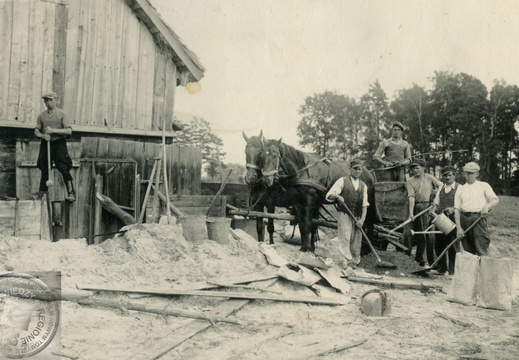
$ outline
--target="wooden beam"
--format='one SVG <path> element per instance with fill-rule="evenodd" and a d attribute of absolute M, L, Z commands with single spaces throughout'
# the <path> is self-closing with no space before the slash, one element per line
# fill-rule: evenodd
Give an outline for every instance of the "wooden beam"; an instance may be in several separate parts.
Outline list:
<path fill-rule="evenodd" d="M 393 280 L 377 279 L 370 279 L 361 277 L 353 276 L 348 276 L 347 279 L 354 282 L 378 286 L 382 286 L 387 287 L 393 289 L 406 289 L 423 290 L 427 290 L 431 288 L 442 289 L 446 284 L 420 281 L 416 281 L 412 279 L 407 280 L 405 279 L 402 280 L 398 279 Z"/>
<path fill-rule="evenodd" d="M 100 200 L 102 207 L 119 218 L 126 225 L 136 224 L 136 219 L 131 215 L 119 207 L 113 200 L 106 196 L 96 192 L 96 197 Z"/>
<path fill-rule="evenodd" d="M 203 76 L 203 72 L 194 62 L 191 57 L 187 54 L 178 40 L 172 35 L 170 30 L 158 15 L 156 11 L 151 6 L 148 1 L 144 0 L 134 0 L 141 8 L 151 23 L 150 25 L 155 26 L 159 30 L 161 34 L 166 40 L 176 54 L 187 67 L 193 76 L 196 80 L 200 80 Z"/>
<path fill-rule="evenodd" d="M 94 287 L 91 285 L 77 285 L 79 290 L 102 291 L 120 292 L 131 293 L 139 293 L 166 296 L 197 296 L 218 297 L 242 299 L 257 300 L 266 300 L 286 302 L 295 302 L 311 304 L 328 305 L 343 305 L 347 303 L 341 300 L 329 298 L 321 298 L 305 296 L 279 296 L 263 294 L 244 293 L 219 291 L 198 291 L 167 289 L 158 290 L 156 289 L 132 289 L 112 287 Z"/>
<path fill-rule="evenodd" d="M 86 133 L 91 134 L 112 135 L 116 135 L 144 137 L 162 138 L 162 130 L 145 130 L 139 129 L 119 128 L 103 127 L 99 126 L 79 125 L 73 124 L 72 127 L 73 133 Z M 0 127 L 31 130 L 34 130 L 36 124 L 17 122 L 19 121 L 10 121 L 6 119 L 0 119 Z M 173 131 L 166 131 L 166 137 L 169 138 L 173 137 Z"/>
<path fill-rule="evenodd" d="M 101 234 L 102 218 L 102 204 L 101 199 L 98 198 L 95 202 L 94 209 L 94 234 Z M 97 194 L 103 194 L 103 178 L 101 174 L 95 174 L 95 190 Z M 93 237 L 93 241 L 96 245 L 100 243 L 99 237 Z"/>
<path fill-rule="evenodd" d="M 229 214 L 233 215 L 237 215 L 249 217 L 272 218 L 272 219 L 290 221 L 295 221 L 297 220 L 295 216 L 286 214 L 268 213 L 254 211 L 240 210 L 229 210 Z M 330 228 L 337 229 L 337 224 L 323 220 L 313 219 L 311 224 L 313 224 Z"/>

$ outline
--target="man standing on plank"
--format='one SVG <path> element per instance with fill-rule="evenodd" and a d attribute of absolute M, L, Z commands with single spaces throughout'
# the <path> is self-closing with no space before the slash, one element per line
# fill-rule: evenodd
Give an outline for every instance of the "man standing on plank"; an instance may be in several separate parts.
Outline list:
<path fill-rule="evenodd" d="M 47 142 L 50 142 L 50 152 L 51 160 L 62 175 L 64 182 L 66 186 L 68 195 L 65 199 L 66 200 L 74 203 L 76 195 L 70 170 L 72 169 L 72 161 L 67 150 L 66 136 L 72 135 L 72 129 L 66 113 L 57 107 L 58 95 L 52 91 L 42 96 L 47 109 L 38 116 L 35 131 L 35 136 L 41 139 L 39 157 L 38 155 L 37 166 L 42 172 L 39 189 L 40 193 L 48 191 L 47 181 L 49 180 L 49 176 L 47 146 Z"/>

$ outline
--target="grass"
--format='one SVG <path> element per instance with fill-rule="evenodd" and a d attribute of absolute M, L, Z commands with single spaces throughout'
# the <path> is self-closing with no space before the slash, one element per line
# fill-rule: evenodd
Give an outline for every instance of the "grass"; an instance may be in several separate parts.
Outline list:
<path fill-rule="evenodd" d="M 489 226 L 491 242 L 491 255 L 497 255 L 501 257 L 512 257 L 518 259 L 519 255 L 519 197 L 505 196 L 499 196 L 500 203 L 491 211 L 489 218 Z"/>

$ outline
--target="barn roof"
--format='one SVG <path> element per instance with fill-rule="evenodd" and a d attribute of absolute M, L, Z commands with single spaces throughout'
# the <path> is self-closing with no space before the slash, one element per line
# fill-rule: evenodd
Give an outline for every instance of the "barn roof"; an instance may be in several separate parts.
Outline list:
<path fill-rule="evenodd" d="M 136 15 L 147 27 L 157 43 L 170 53 L 171 57 L 179 72 L 180 85 L 184 85 L 188 82 L 195 82 L 200 80 L 204 75 L 205 68 L 204 68 L 196 54 L 189 49 L 182 41 L 178 35 L 166 24 L 149 0 L 127 0 L 127 1 Z"/>

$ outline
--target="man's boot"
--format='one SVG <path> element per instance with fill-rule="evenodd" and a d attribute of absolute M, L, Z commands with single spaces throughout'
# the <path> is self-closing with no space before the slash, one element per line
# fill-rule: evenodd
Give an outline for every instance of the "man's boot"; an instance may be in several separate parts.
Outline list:
<path fill-rule="evenodd" d="M 73 202 L 76 200 L 76 194 L 74 188 L 73 182 L 71 181 L 67 181 L 66 186 L 68 194 L 67 198 L 66 196 L 65 199 L 66 201 Z"/>

